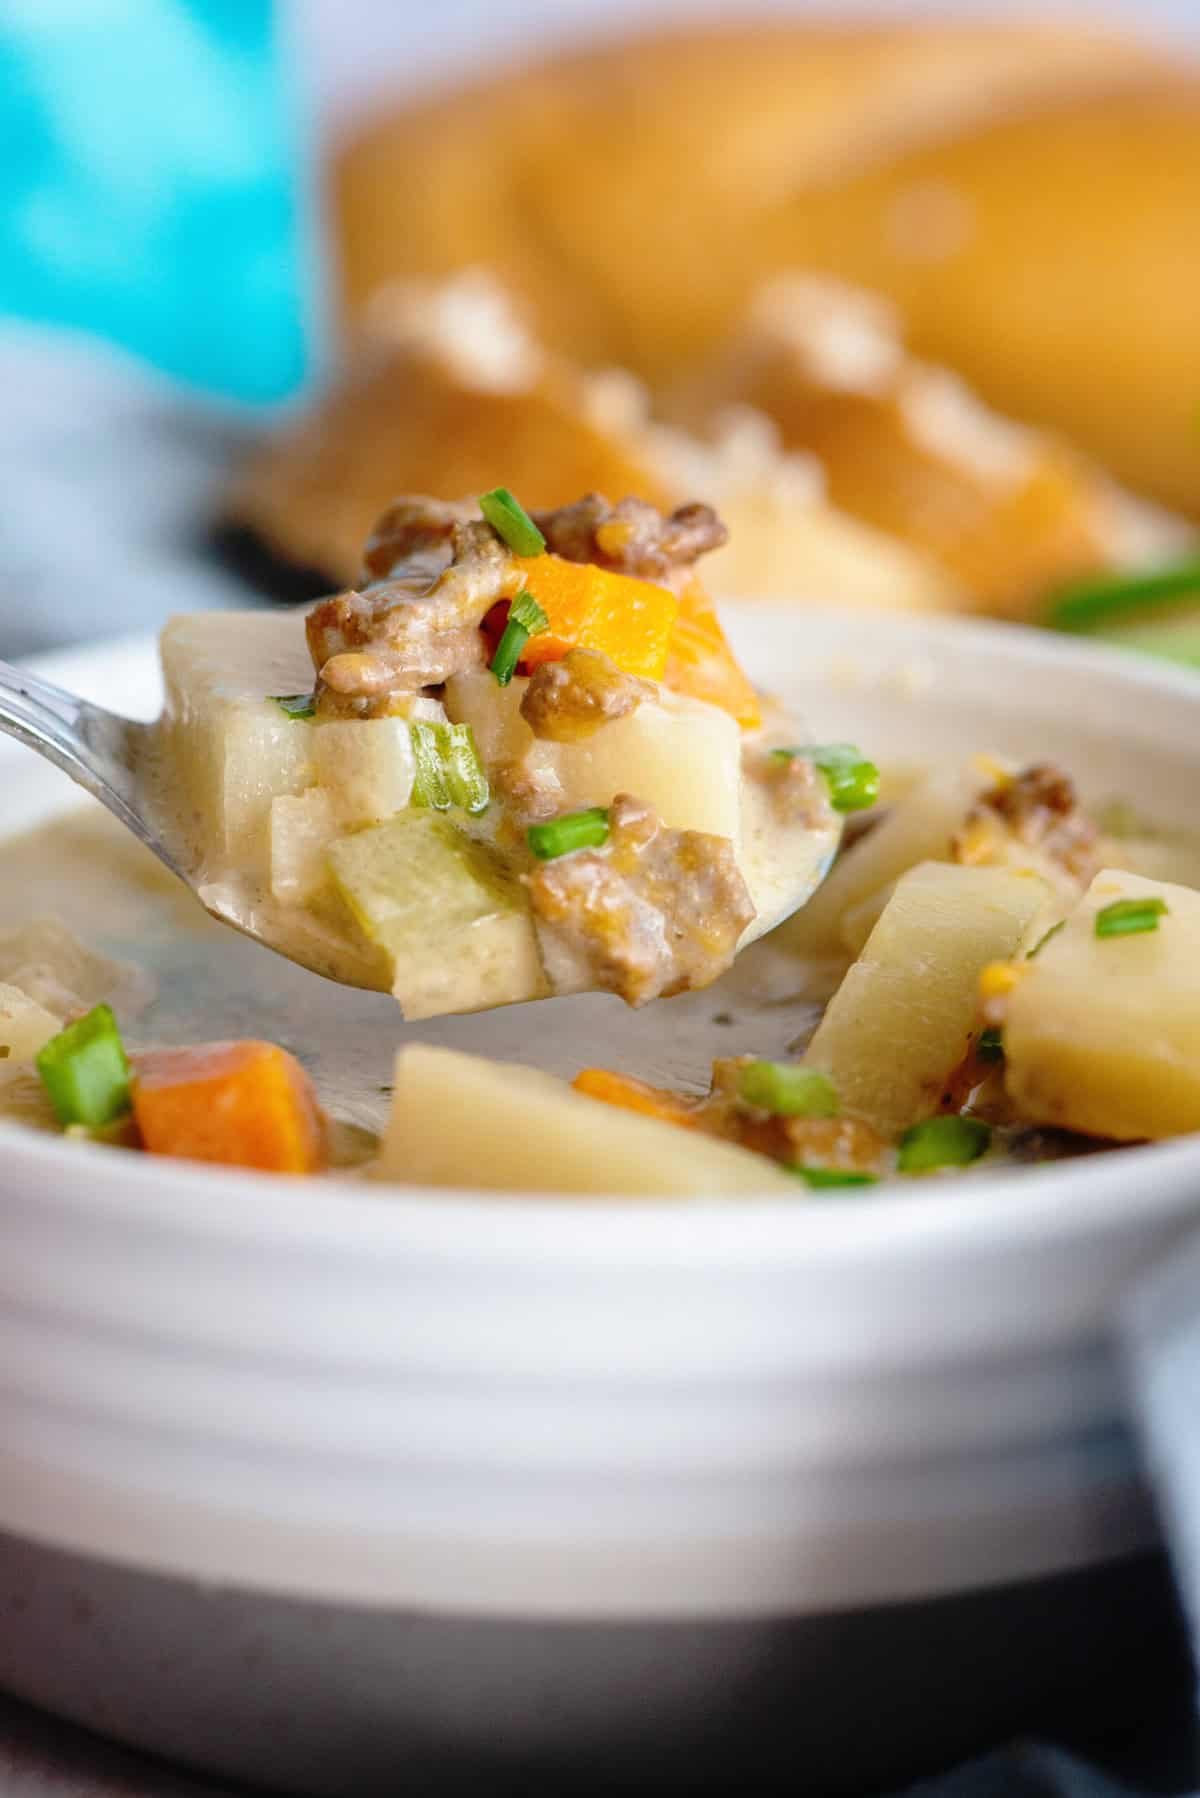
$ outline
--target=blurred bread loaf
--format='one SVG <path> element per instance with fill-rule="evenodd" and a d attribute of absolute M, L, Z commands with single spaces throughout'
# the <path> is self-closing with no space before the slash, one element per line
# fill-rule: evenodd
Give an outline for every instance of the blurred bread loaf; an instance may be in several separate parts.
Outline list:
<path fill-rule="evenodd" d="M 446 283 L 395 283 L 380 291 L 345 371 L 295 424 L 263 447 L 241 471 L 226 501 L 227 515 L 288 561 L 324 576 L 331 587 L 356 581 L 368 531 L 397 492 L 418 491 L 449 500 L 480 493 L 503 480 L 528 506 L 550 509 L 596 489 L 616 500 L 631 492 L 664 506 L 701 498 L 715 503 L 730 528 L 730 543 L 705 563 L 713 591 L 918 609 L 945 608 L 960 602 L 954 582 L 926 557 L 827 504 L 821 467 L 811 457 L 782 454 L 773 425 L 743 408 L 731 410 L 705 440 L 654 423 L 643 384 L 619 370 L 586 373 L 536 342 L 493 279 L 469 270 Z"/>
<path fill-rule="evenodd" d="M 228 513 L 289 560 L 325 573 L 332 584 L 353 582 L 360 570 L 363 545 L 376 519 L 398 492 L 425 492 L 445 500 L 488 489 L 500 480 L 534 504 L 551 507 L 570 502 L 588 488 L 639 492 L 658 505 L 667 495 L 631 442 L 591 423 L 581 386 L 567 364 L 543 355 L 493 280 L 469 272 L 447 283 L 394 283 L 378 293 L 341 369 L 312 407 L 249 461 L 228 499 Z"/>
<path fill-rule="evenodd" d="M 811 454 L 821 464 L 831 502 L 841 510 L 904 543 L 944 573 L 971 607 L 997 615 L 1027 617 L 1053 587 L 1092 571 L 1135 565 L 1175 552 L 1185 534 L 1161 513 L 1126 496 L 1104 473 L 1055 435 L 1007 420 L 984 406 L 958 374 L 912 356 L 903 344 L 898 311 L 886 301 L 828 277 L 781 276 L 762 291 L 725 347 L 677 390 L 668 410 L 683 423 L 702 431 L 732 406 L 752 407 L 776 424 L 784 448 Z"/>
<path fill-rule="evenodd" d="M 1166 55 L 1077 21 L 1053 24 L 1027 17 L 991 23 L 939 20 L 881 26 L 793 23 L 696 29 L 562 57 L 527 70 L 503 68 L 459 92 L 393 108 L 353 135 L 335 161 L 333 195 L 347 317 L 358 318 L 389 279 L 487 264 L 515 291 L 547 343 L 587 363 L 620 362 L 657 384 L 715 351 L 765 277 L 793 267 L 839 276 L 890 297 L 916 352 L 948 365 L 1012 415 L 1058 428 L 1134 487 L 1193 513 L 1200 511 L 1200 342 L 1195 297 L 1200 288 L 1200 77 L 1172 69 Z"/>
<path fill-rule="evenodd" d="M 803 242 L 809 262 L 885 294 L 900 308 L 913 349 L 945 361 L 970 379 L 990 401 L 1014 415 L 1054 425 L 1133 488 L 1194 515 L 1200 514 L 1200 152 L 1200 75 L 1177 73 L 1097 95 L 1068 97 L 963 130 L 951 140 L 909 146 L 889 160 L 794 195 L 763 228 L 777 256 Z"/>

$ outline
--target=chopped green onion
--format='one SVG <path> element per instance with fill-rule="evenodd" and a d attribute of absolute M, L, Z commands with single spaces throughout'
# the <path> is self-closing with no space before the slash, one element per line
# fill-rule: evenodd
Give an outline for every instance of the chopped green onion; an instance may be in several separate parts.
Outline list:
<path fill-rule="evenodd" d="M 527 830 L 527 842 L 532 853 L 541 860 L 550 860 L 582 848 L 602 846 L 609 837 L 609 814 L 606 808 L 594 807 L 561 816 L 545 823 L 530 826 Z"/>
<path fill-rule="evenodd" d="M 315 717 L 315 701 L 312 693 L 289 696 L 277 695 L 272 697 L 274 701 L 287 716 L 295 720 L 307 720 Z"/>
<path fill-rule="evenodd" d="M 501 486 L 480 497 L 479 504 L 483 516 L 502 539 L 517 554 L 528 556 L 540 555 L 546 551 L 546 541 L 542 533 L 510 491 Z"/>
<path fill-rule="evenodd" d="M 1153 896 L 1148 898 L 1118 900 L 1106 906 L 1096 913 L 1094 923 L 1096 938 L 1106 938 L 1157 931 L 1159 918 L 1168 912 L 1167 904 L 1161 897 Z"/>
<path fill-rule="evenodd" d="M 1027 959 L 1032 959 L 1039 955 L 1052 938 L 1065 928 L 1066 921 L 1064 918 L 1048 929 L 1029 952 Z"/>
<path fill-rule="evenodd" d="M 787 1170 L 802 1179 L 813 1189 L 860 1187 L 878 1183 L 879 1176 L 871 1173 L 792 1163 Z"/>
<path fill-rule="evenodd" d="M 509 615 L 509 623 L 515 622 L 526 630 L 527 635 L 532 636 L 545 631 L 548 627 L 548 616 L 540 604 L 527 589 L 521 589 L 512 602 Z"/>
<path fill-rule="evenodd" d="M 507 621 L 491 663 L 491 669 L 501 687 L 509 684 L 529 638 L 547 630 L 548 618 L 544 610 L 527 590 L 522 590 L 512 602 Z"/>
<path fill-rule="evenodd" d="M 835 811 L 842 813 L 865 809 L 875 804 L 879 796 L 880 776 L 878 767 L 866 759 L 855 745 L 841 743 L 777 749 L 771 752 L 776 759 L 808 759 L 825 775 L 831 803 Z"/>
<path fill-rule="evenodd" d="M 65 1126 L 80 1124 L 96 1129 L 111 1123 L 130 1108 L 130 1070 L 113 1012 L 107 1004 L 100 1004 L 47 1041 L 35 1059 L 37 1068 L 60 1122 Z"/>
<path fill-rule="evenodd" d="M 984 1154 L 990 1143 L 991 1127 L 981 1120 L 957 1115 L 944 1115 L 928 1119 L 911 1127 L 900 1140 L 898 1171 L 907 1174 L 918 1174 L 946 1166 L 965 1166 Z"/>
<path fill-rule="evenodd" d="M 1135 613 L 1169 600 L 1200 596 L 1200 559 L 1189 559 L 1172 566 L 1139 574 L 1115 574 L 1072 583 L 1051 596 L 1045 621 L 1050 628 L 1071 633 L 1089 633 L 1121 620 L 1126 613 Z"/>
<path fill-rule="evenodd" d="M 980 1033 L 976 1043 L 976 1054 L 980 1061 L 991 1063 L 999 1062 L 1004 1059 L 1004 1053 L 1002 1033 L 999 1027 L 989 1026 Z"/>
<path fill-rule="evenodd" d="M 739 1081 L 739 1096 L 747 1103 L 778 1116 L 803 1116 L 830 1119 L 838 1114 L 839 1106 L 836 1090 L 826 1075 L 814 1069 L 757 1059 L 742 1069 Z"/>
<path fill-rule="evenodd" d="M 490 798 L 488 781 L 469 725 L 415 721 L 409 727 L 415 767 L 412 794 L 412 804 L 443 811 L 455 805 L 473 815 L 487 810 Z"/>

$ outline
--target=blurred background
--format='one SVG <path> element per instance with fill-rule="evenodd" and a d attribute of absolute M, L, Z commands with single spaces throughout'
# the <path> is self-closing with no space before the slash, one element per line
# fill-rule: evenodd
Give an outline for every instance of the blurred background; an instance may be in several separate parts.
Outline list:
<path fill-rule="evenodd" d="M 712 578 L 724 598 L 982 613 L 1090 632 L 1200 666 L 1200 232 L 1200 16 L 1191 0 L 1150 0 L 1132 9 L 942 6 L 723 6 L 685 0 L 444 0 L 438 7 L 323 0 L 0 0 L 0 119 L 6 202 L 0 212 L 0 655 L 151 628 L 171 611 L 300 599 L 354 580 L 362 538 L 390 494 L 409 488 L 457 498 L 503 481 L 531 504 L 560 504 L 587 488 L 716 502 L 734 530 Z"/>

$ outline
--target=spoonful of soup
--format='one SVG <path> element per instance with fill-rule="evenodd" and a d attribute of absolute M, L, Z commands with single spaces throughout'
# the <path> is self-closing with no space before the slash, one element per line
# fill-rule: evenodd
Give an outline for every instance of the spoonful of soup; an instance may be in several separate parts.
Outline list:
<path fill-rule="evenodd" d="M 714 981 L 740 949 L 805 904 L 833 860 L 844 814 L 874 801 L 878 774 L 852 746 L 808 743 L 797 724 L 757 694 L 733 656 L 694 567 L 726 534 L 710 507 L 690 504 L 666 516 L 638 499 L 612 506 L 598 496 L 533 516 L 502 488 L 469 505 L 408 496 L 393 503 L 368 542 L 361 586 L 297 613 L 210 613 L 173 618 L 161 636 L 167 704 L 156 724 L 133 724 L 10 669 L 0 674 L 0 726 L 54 760 L 136 832 L 218 917 L 303 965 L 343 983 L 392 991 L 409 1020 L 585 990 L 612 991 L 634 1005 Z"/>

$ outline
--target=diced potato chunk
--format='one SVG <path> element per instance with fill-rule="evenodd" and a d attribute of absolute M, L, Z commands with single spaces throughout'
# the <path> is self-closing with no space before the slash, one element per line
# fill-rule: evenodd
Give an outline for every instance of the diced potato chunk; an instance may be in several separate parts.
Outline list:
<path fill-rule="evenodd" d="M 338 890 L 368 937 L 383 947 L 393 961 L 394 993 L 407 1019 L 416 1020 L 449 1012 L 465 1012 L 545 996 L 548 989 L 525 891 L 486 845 L 467 836 L 447 816 L 410 808 L 386 823 L 340 838 L 329 849 L 329 864 Z"/>
<path fill-rule="evenodd" d="M 144 976 L 130 964 L 118 962 L 85 946 L 60 920 L 50 917 L 0 933 L 0 979 L 60 1019 L 71 1013 L 85 1011 L 103 1000 L 132 1005 L 145 994 Z"/>
<path fill-rule="evenodd" d="M 987 963 L 1015 955 L 1045 903 L 1046 885 L 1036 876 L 928 862 L 908 872 L 900 881 L 867 942 L 833 998 L 803 1060 L 830 1075 L 844 1108 L 890 1139 L 936 1110 L 948 1076 L 964 1056 L 977 1021 L 979 973 Z"/>
<path fill-rule="evenodd" d="M 519 712 L 527 681 L 518 677 L 502 690 L 486 669 L 456 677 L 447 683 L 445 704 L 451 719 L 471 724 L 477 746 L 486 766 L 527 762 L 531 768 L 552 770 L 562 786 L 561 810 L 608 804 L 619 793 L 631 793 L 651 805 L 669 828 L 696 830 L 738 841 L 740 826 L 741 736 L 735 720 L 716 707 L 663 691 L 660 702 L 648 701 L 579 742 L 561 743 L 537 739 Z"/>
<path fill-rule="evenodd" d="M 403 1048 L 397 1058 L 392 1109 L 379 1164 L 382 1177 L 411 1184 L 522 1192 L 694 1197 L 781 1192 L 800 1198 L 798 1183 L 764 1156 L 587 1098 L 546 1073 L 424 1045 Z"/>
<path fill-rule="evenodd" d="M 1117 1140 L 1156 1138 L 1200 1130 L 1200 892 L 1110 868 L 1100 873 L 1065 924 L 1024 968 L 1010 998 L 1004 1032 L 1007 1089 L 1020 1117 Z M 1161 897 L 1169 908 L 1153 931 L 1101 939 L 1094 934 L 1096 913 L 1116 900 Z"/>
<path fill-rule="evenodd" d="M 270 815 L 270 886 L 273 897 L 285 904 L 308 905 L 330 885 L 330 875 L 326 855 L 340 828 L 333 795 L 321 787 L 315 787 L 298 796 L 279 796 L 272 801 Z"/>
<path fill-rule="evenodd" d="M 408 718 L 396 716 L 371 719 L 336 720 L 318 723 L 313 728 L 313 760 L 318 786 L 328 789 L 340 820 L 347 828 L 386 820 L 409 804 L 414 778 L 414 762 Z"/>
<path fill-rule="evenodd" d="M 702 832 L 738 842 L 740 825 L 741 739 L 737 724 L 727 713 L 701 702 L 670 696 L 664 690 L 661 703 L 647 702 L 581 742 L 554 746 L 559 752 L 557 765 L 568 809 L 608 803 L 618 792 L 631 792 L 653 807 L 666 827 Z"/>
<path fill-rule="evenodd" d="M 0 1117 L 31 1127 L 59 1134 L 61 1125 L 42 1079 L 31 1064 L 39 1049 L 63 1027 L 64 1016 L 51 1010 L 17 986 L 5 983 L 0 984 L 0 1107 Z M 40 970 L 22 952 L 44 953 L 47 943 L 73 942 L 63 927 L 48 921 L 19 932 L 9 932 L 0 942 L 0 963 L 16 962 L 23 964 L 36 982 L 41 977 L 47 994 L 63 999 L 64 1009 L 82 1009 L 43 966 Z M 112 969 L 115 965 L 96 958 L 98 965 Z M 88 953 L 79 948 L 81 957 Z"/>
<path fill-rule="evenodd" d="M 62 1134 L 62 1127 L 43 1081 L 33 1067 L 27 1062 L 0 1062 L 0 1119 L 57 1135 Z"/>
<path fill-rule="evenodd" d="M 995 779 L 985 767 L 974 763 L 929 776 L 915 785 L 862 840 L 854 844 L 836 864 L 824 884 L 789 928 L 788 945 L 802 953 L 830 955 L 858 954 L 870 934 L 896 882 L 907 870 L 925 861 L 943 861 L 949 858 L 952 838 L 977 798 Z"/>
<path fill-rule="evenodd" d="M 453 676 L 446 682 L 444 697 L 446 713 L 451 722 L 469 724 L 480 756 L 489 771 L 496 766 L 518 761 L 530 752 L 535 742 L 532 730 L 520 714 L 520 705 L 529 681 L 518 675 L 503 689 L 489 670 L 473 670 Z"/>
<path fill-rule="evenodd" d="M 15 986 L 0 983 L 0 1061 L 31 1061 L 48 1040 L 62 1028 L 63 1019 L 36 1002 Z"/>
<path fill-rule="evenodd" d="M 197 854 L 214 869 L 235 868 L 242 873 L 266 873 L 269 865 L 269 814 L 274 796 L 300 793 L 313 782 L 311 723 L 289 717 L 268 695 L 302 693 L 312 688 L 313 676 L 301 617 L 220 612 L 172 618 L 162 633 L 161 650 L 166 692 L 164 753 L 187 812 L 181 822 Z"/>
<path fill-rule="evenodd" d="M 210 698 L 219 701 L 242 698 L 260 698 L 264 693 L 291 696 L 311 691 L 315 675 L 307 644 L 304 616 L 295 610 L 233 612 L 219 611 L 175 615 L 168 620 L 160 640 L 168 707 L 176 715 L 187 716 L 195 703 Z"/>

